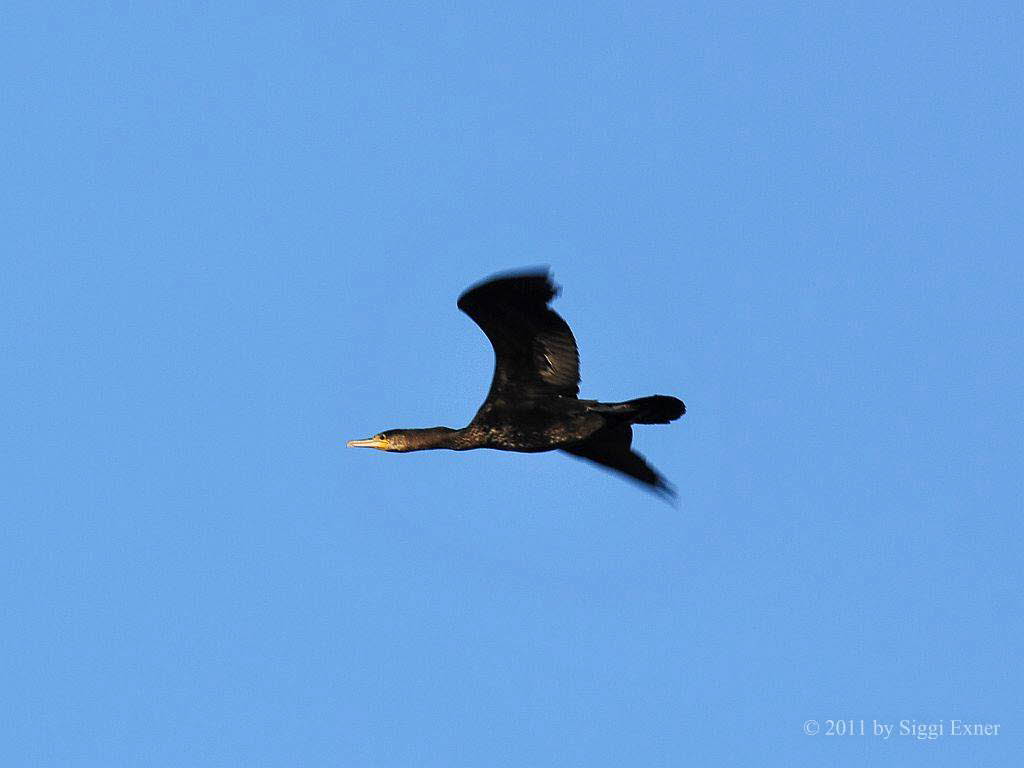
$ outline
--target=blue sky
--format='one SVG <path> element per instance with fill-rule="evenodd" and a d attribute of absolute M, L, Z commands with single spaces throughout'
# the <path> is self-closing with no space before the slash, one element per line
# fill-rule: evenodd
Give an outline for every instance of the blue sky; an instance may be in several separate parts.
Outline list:
<path fill-rule="evenodd" d="M 1022 745 L 1022 266 L 1022 12 L 1016 4 L 720 4 L 634 3 L 254 4 L 12 4 L 0 29 L 5 393 L 0 764 L 7 766 L 351 766 L 1010 765 Z M 683 397 L 690 412 L 673 426 L 638 428 L 635 445 L 679 487 L 678 509 L 571 457 L 484 452 L 393 455 L 347 449 L 344 441 L 391 427 L 465 424 L 485 394 L 493 358 L 482 333 L 454 307 L 459 292 L 492 271 L 548 263 L 565 290 L 556 305 L 580 339 L 584 396 L 615 400 L 661 392 Z M 942 739 L 805 736 L 810 720 L 945 723 Z M 999 737 L 949 737 L 951 719 L 1001 724 Z"/>

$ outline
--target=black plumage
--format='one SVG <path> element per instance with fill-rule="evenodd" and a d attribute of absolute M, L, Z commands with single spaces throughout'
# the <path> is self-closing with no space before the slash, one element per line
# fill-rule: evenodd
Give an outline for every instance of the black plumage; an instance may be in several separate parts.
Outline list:
<path fill-rule="evenodd" d="M 350 441 L 348 445 L 400 452 L 444 448 L 456 450 L 483 448 L 524 452 L 538 452 L 559 449 L 627 475 L 658 492 L 671 496 L 672 488 L 631 446 L 633 424 L 660 424 L 674 421 L 686 412 L 682 400 L 660 394 L 613 404 L 579 399 L 579 357 L 576 341 L 567 323 L 547 305 L 559 293 L 546 270 L 496 276 L 469 288 L 458 300 L 458 307 L 478 324 L 492 344 L 495 354 L 495 369 L 488 395 L 469 425 L 462 429 L 441 428 L 388 430 L 366 440 Z"/>

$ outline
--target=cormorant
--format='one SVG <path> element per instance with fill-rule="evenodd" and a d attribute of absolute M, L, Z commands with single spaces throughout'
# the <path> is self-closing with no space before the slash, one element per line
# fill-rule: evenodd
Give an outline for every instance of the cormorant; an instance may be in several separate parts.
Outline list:
<path fill-rule="evenodd" d="M 631 446 L 633 424 L 666 424 L 685 414 L 684 402 L 672 396 L 656 395 L 615 403 L 578 399 L 579 363 L 577 344 L 568 324 L 547 305 L 559 292 L 546 270 L 496 275 L 463 292 L 456 305 L 479 325 L 493 346 L 496 362 L 489 393 L 471 422 L 464 428 L 391 429 L 367 439 L 348 441 L 348 446 L 402 452 L 441 448 L 456 450 L 483 448 L 523 452 L 539 452 L 558 449 L 618 471 L 669 497 L 675 494 L 671 487 Z"/>

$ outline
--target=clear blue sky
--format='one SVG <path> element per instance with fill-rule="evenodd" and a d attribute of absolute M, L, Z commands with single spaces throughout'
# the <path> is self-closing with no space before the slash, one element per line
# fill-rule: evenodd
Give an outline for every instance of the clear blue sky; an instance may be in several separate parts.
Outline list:
<path fill-rule="evenodd" d="M 5 766 L 751 766 L 1009 766 L 1024 753 L 1022 578 L 1022 95 L 1022 13 L 1018 3 L 910 4 L 448 3 L 61 3 L 12 3 L 0 30 L 4 405 L 0 763 Z M 484 396 L 493 363 L 484 335 L 454 307 L 459 291 L 495 270 L 550 263 L 565 292 L 556 305 L 580 339 L 584 396 L 614 400 L 661 392 L 683 397 L 691 412 L 673 426 L 638 428 L 636 444 L 680 489 L 678 509 L 571 457 L 486 452 L 391 455 L 345 448 L 345 441 L 394 426 L 464 425 Z M 805 720 L 945 721 L 942 739 L 805 736 Z M 949 738 L 952 718 L 1001 724 L 999 737 Z"/>

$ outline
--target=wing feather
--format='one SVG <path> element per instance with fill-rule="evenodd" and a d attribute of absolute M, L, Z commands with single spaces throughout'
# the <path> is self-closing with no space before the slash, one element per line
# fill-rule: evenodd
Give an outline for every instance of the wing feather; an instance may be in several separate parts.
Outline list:
<path fill-rule="evenodd" d="M 675 492 L 671 485 L 642 456 L 631 449 L 632 429 L 628 424 L 602 428 L 585 441 L 560 449 L 566 452 L 585 459 L 626 475 L 668 498 L 674 498 Z"/>
<path fill-rule="evenodd" d="M 496 276 L 472 287 L 458 299 L 458 307 L 473 319 L 490 340 L 495 353 L 495 370 L 487 401 L 498 399 L 514 402 L 552 395 L 576 397 L 579 390 L 579 356 L 575 339 L 568 324 L 547 305 L 559 293 L 547 270 Z"/>

